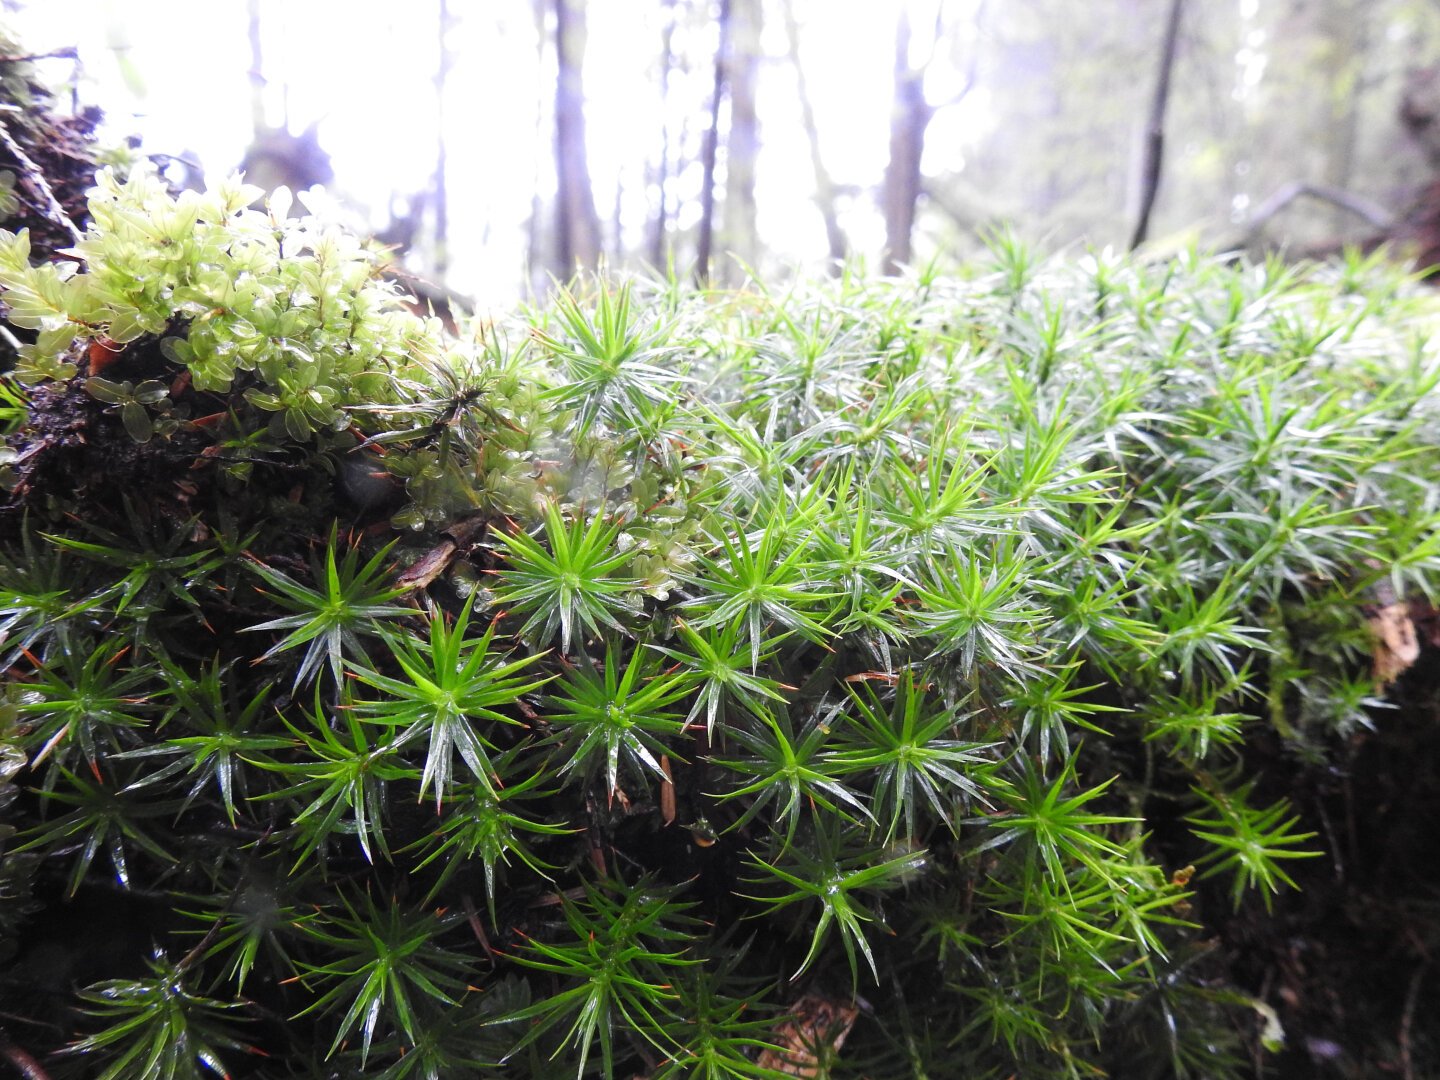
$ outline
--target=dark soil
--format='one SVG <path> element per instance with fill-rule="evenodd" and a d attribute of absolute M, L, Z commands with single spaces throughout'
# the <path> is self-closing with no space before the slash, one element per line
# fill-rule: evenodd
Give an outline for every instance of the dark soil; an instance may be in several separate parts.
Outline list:
<path fill-rule="evenodd" d="M 1287 867 L 1301 889 L 1281 892 L 1270 910 L 1254 895 L 1232 916 L 1223 882 L 1204 882 L 1199 900 L 1206 923 L 1217 928 L 1230 982 L 1275 1009 L 1286 1036 L 1281 1053 L 1261 1055 L 1254 1035 L 1256 1077 L 1355 1079 L 1393 1076 L 1409 1080 L 1440 1076 L 1440 1029 L 1433 1023 L 1440 1007 L 1440 830 L 1440 650 L 1433 642 L 1387 696 L 1398 708 L 1374 712 L 1374 731 L 1358 734 L 1332 759 L 1339 764 L 1304 764 L 1285 754 L 1279 743 L 1256 747 L 1265 782 L 1265 800 L 1287 796 L 1326 857 L 1292 862 Z"/>
<path fill-rule="evenodd" d="M 82 226 L 86 215 L 86 191 L 93 185 L 97 162 L 97 146 L 94 133 L 103 113 L 93 106 L 72 114 L 57 109 L 53 93 L 35 78 L 31 63 L 0 58 L 0 103 L 14 106 L 24 111 L 4 114 L 6 126 L 15 142 L 38 170 L 58 203 L 77 226 Z M 53 219 L 36 176 L 8 147 L 0 145 L 0 168 L 12 171 L 17 179 L 14 192 L 20 206 L 2 225 L 13 232 L 25 227 L 31 231 L 32 255 L 38 261 L 48 260 L 56 249 L 69 247 L 74 240 L 67 227 Z M 10 46 L 0 38 L 0 51 L 10 54 Z"/>

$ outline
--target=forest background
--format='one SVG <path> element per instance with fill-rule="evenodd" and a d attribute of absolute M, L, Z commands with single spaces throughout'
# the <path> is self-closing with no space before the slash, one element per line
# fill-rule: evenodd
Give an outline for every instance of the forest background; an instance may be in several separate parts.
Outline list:
<path fill-rule="evenodd" d="M 500 3 L 265 0 L 197 5 L 179 0 L 8 0 L 7 16 L 48 79 L 106 110 L 108 142 L 131 137 L 182 183 L 241 167 L 262 187 L 324 185 L 336 200 L 328 211 L 399 246 L 416 275 L 489 308 L 542 292 L 580 266 L 670 266 L 734 285 L 749 266 L 766 278 L 817 270 L 851 257 L 880 268 L 974 253 L 987 232 L 1006 224 L 1048 249 L 1131 245 L 1141 231 L 1156 249 L 1281 247 L 1304 255 L 1391 237 L 1426 248 L 1426 189 L 1436 167 L 1432 119 L 1439 112 L 1440 8 L 1415 0 L 523 0 Z"/>

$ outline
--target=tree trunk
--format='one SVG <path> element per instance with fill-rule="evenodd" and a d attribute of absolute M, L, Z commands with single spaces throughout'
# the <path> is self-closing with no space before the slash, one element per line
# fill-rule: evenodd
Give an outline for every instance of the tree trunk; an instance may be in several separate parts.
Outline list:
<path fill-rule="evenodd" d="M 762 24 L 762 0 L 731 0 L 731 32 L 726 64 L 726 82 L 729 105 L 729 120 L 726 136 L 726 182 L 723 231 L 726 247 L 746 266 L 754 266 L 758 259 L 759 241 L 756 225 L 756 162 L 760 144 L 757 100 Z"/>
<path fill-rule="evenodd" d="M 731 0 L 720 0 L 719 35 L 715 57 L 712 95 L 709 114 L 709 125 L 704 138 L 702 149 L 701 217 L 698 230 L 695 276 L 698 283 L 705 284 L 709 282 L 714 234 L 715 178 L 719 141 L 719 128 L 721 108 L 725 92 L 727 60 L 731 28 Z"/>
<path fill-rule="evenodd" d="M 585 0 L 554 0 L 557 67 L 555 131 L 557 186 L 556 271 L 562 280 L 571 276 L 577 268 L 595 268 L 600 252 L 600 226 L 587 165 L 582 72 L 586 33 Z"/>
<path fill-rule="evenodd" d="M 848 253 L 848 241 L 839 223 L 834 182 L 823 160 L 813 105 L 800 54 L 800 36 L 792 0 L 783 0 L 782 10 L 787 32 L 789 56 L 795 75 L 798 100 L 810 155 L 815 184 L 815 202 L 824 222 L 830 263 L 829 272 L 838 276 Z"/>
<path fill-rule="evenodd" d="M 886 236 L 882 273 L 892 275 L 911 260 L 913 231 L 921 188 L 921 165 L 926 131 L 935 111 L 924 96 L 924 71 L 912 66 L 909 59 L 911 31 L 907 9 L 901 6 L 896 25 L 894 71 L 894 98 L 892 107 L 889 157 L 884 176 L 882 197 Z"/>

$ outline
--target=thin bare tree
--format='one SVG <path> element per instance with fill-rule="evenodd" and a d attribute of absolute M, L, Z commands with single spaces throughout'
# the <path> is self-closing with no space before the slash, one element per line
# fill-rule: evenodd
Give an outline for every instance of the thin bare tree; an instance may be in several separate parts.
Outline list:
<path fill-rule="evenodd" d="M 797 96 L 811 160 L 815 186 L 814 200 L 824 223 L 830 262 L 830 273 L 838 274 L 848 253 L 848 240 L 840 225 L 837 204 L 835 184 L 824 161 L 813 104 L 800 52 L 800 34 L 792 0 L 782 0 L 781 10 L 787 33 L 789 59 L 795 75 Z"/>
<path fill-rule="evenodd" d="M 894 47 L 894 84 L 888 161 L 884 175 L 881 200 L 886 233 L 883 273 L 892 275 L 913 258 L 913 233 L 923 185 L 921 168 L 928 128 L 939 110 L 962 102 L 976 85 L 980 50 L 978 41 L 986 5 L 983 0 L 977 6 L 973 22 L 975 40 L 970 51 L 968 68 L 958 92 L 939 104 L 928 101 L 924 85 L 926 72 L 945 36 L 943 4 L 937 5 L 930 55 L 920 64 L 912 60 L 912 29 L 908 2 L 902 1 L 898 9 Z"/>
<path fill-rule="evenodd" d="M 662 269 L 667 261 L 667 237 L 670 213 L 668 195 L 671 155 L 669 109 L 671 78 L 675 60 L 674 37 L 677 16 L 675 0 L 662 0 L 661 48 L 658 65 L 658 91 L 661 107 L 660 142 L 658 156 L 651 168 L 651 183 L 656 193 L 655 209 L 649 221 L 646 249 L 651 266 Z"/>
<path fill-rule="evenodd" d="M 247 0 L 247 24 L 248 40 L 251 56 L 249 74 L 252 135 L 257 136 L 266 128 L 265 91 L 267 81 L 264 72 L 264 56 L 261 30 L 262 26 L 261 0 Z"/>
<path fill-rule="evenodd" d="M 725 145 L 726 184 L 723 211 L 723 236 L 726 249 L 745 265 L 754 266 L 760 251 L 756 220 L 756 169 L 760 143 L 760 129 L 757 105 L 761 59 L 762 0 L 731 0 L 729 49 L 726 58 L 726 92 L 729 105 Z"/>
<path fill-rule="evenodd" d="M 582 71 L 586 37 L 586 0 L 554 0 L 557 71 L 555 106 L 555 146 L 557 193 L 555 267 L 558 278 L 568 278 L 578 268 L 592 268 L 597 265 L 601 249 L 599 217 L 595 205 L 587 160 Z"/>
<path fill-rule="evenodd" d="M 1365 77 L 1371 32 L 1371 6 L 1363 0 L 1330 0 L 1318 13 L 1329 52 L 1328 59 L 1329 92 L 1316 95 L 1329 115 L 1324 118 L 1321 129 L 1325 133 L 1323 177 L 1326 186 L 1347 190 L 1353 182 L 1360 141 L 1362 106 L 1367 87 Z M 1331 222 L 1332 228 L 1340 231 L 1347 223 L 1341 210 L 1337 208 Z"/>
<path fill-rule="evenodd" d="M 454 58 L 448 39 L 454 20 L 447 0 L 437 0 L 438 60 L 434 77 L 437 133 L 435 170 L 433 179 L 434 227 L 433 269 L 438 280 L 443 281 L 448 268 L 449 207 L 448 202 L 446 122 L 445 104 L 447 84 Z"/>
<path fill-rule="evenodd" d="M 1182 19 L 1184 0 L 1171 0 L 1161 53 L 1160 62 L 1145 131 L 1144 155 L 1142 160 L 1140 200 L 1136 223 L 1128 246 L 1133 250 L 1145 241 L 1160 186 L 1164 156 L 1165 118 L 1178 48 L 1179 31 Z"/>
<path fill-rule="evenodd" d="M 718 39 L 715 53 L 712 89 L 707 128 L 702 145 L 701 217 L 698 228 L 695 276 L 699 283 L 709 282 L 714 239 L 715 217 L 715 181 L 719 143 L 720 118 L 725 94 L 727 63 L 731 31 L 731 0 L 720 0 L 718 27 Z"/>

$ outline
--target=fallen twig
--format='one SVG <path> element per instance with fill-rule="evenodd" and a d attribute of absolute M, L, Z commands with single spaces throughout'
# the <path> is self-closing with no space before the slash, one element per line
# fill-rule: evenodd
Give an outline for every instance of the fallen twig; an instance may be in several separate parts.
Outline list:
<path fill-rule="evenodd" d="M 42 53 L 19 55 L 0 56 L 0 63 L 21 63 L 47 59 L 65 59 L 78 60 L 78 51 L 76 47 L 69 46 Z"/>
<path fill-rule="evenodd" d="M 1404 1080 L 1415 1080 L 1411 1035 L 1421 982 L 1429 966 L 1428 962 L 1421 964 L 1412 975 L 1407 990 L 1398 1037 L 1401 1075 Z"/>
<path fill-rule="evenodd" d="M 463 546 L 468 545 L 487 523 L 483 516 L 475 516 L 455 524 L 442 532 L 442 540 L 415 563 L 400 574 L 397 580 L 401 588 L 410 591 L 426 588 L 447 568 Z"/>

